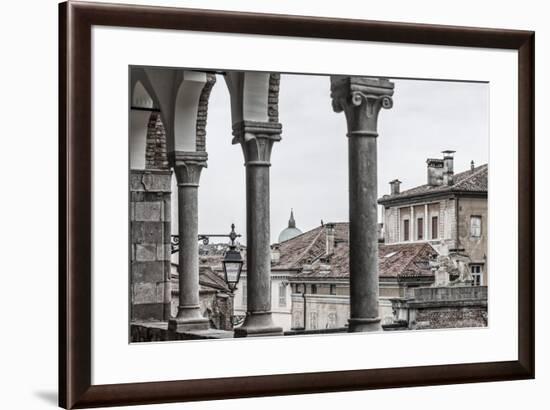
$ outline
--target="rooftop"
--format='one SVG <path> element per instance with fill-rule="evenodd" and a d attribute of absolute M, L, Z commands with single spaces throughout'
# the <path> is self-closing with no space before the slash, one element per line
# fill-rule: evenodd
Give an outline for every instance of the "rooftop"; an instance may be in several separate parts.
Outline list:
<path fill-rule="evenodd" d="M 280 244 L 280 255 L 278 263 L 273 264 L 273 269 L 284 269 L 300 271 L 295 278 L 324 278 L 345 279 L 349 278 L 349 222 L 322 225 Z M 436 252 L 428 242 L 417 242 L 413 243 L 391 244 L 379 244 L 379 277 L 410 277 L 433 276 L 429 266 L 429 261 Z M 330 254 L 326 255 L 326 237 L 327 225 L 334 225 L 334 251 Z"/>
<path fill-rule="evenodd" d="M 468 170 L 454 175 L 454 185 L 442 185 L 434 186 L 426 184 L 406 190 L 394 195 L 385 195 L 377 201 L 380 204 L 385 204 L 392 201 L 428 195 L 453 193 L 487 193 L 488 189 L 488 165 L 484 164 L 476 167 L 472 170 Z"/>
<path fill-rule="evenodd" d="M 279 258 L 277 262 L 272 263 L 272 271 L 296 271 L 296 278 L 305 278 L 314 279 L 318 278 L 349 279 L 349 222 L 339 222 L 322 225 L 278 244 L 279 252 Z M 438 252 L 427 242 L 413 242 L 394 244 L 379 244 L 379 276 L 398 278 L 433 276 L 429 266 L 429 259 Z M 200 277 L 201 285 L 207 285 L 211 287 L 224 286 L 222 275 L 223 250 L 200 256 Z M 334 232 L 334 243 L 333 252 L 327 256 L 326 251 L 327 232 L 328 226 L 333 226 Z M 244 260 L 243 271 L 246 271 L 246 249 L 241 249 L 241 254 Z M 174 273 L 176 264 L 172 266 Z"/>

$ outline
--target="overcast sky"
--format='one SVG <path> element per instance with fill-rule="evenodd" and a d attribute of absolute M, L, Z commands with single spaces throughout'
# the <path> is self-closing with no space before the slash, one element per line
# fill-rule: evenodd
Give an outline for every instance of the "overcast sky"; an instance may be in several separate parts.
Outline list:
<path fill-rule="evenodd" d="M 324 222 L 348 221 L 348 189 L 346 124 L 344 114 L 332 112 L 329 77 L 325 76 L 283 75 L 281 79 L 279 110 L 283 129 L 282 140 L 273 146 L 271 172 L 271 241 L 276 242 L 280 231 L 287 226 L 290 210 L 294 209 L 297 226 L 304 232 L 320 225 L 321 218 Z M 442 158 L 441 151 L 448 149 L 455 150 L 455 172 L 467 170 L 472 159 L 478 165 L 488 162 L 488 121 L 489 109 L 488 84 L 416 80 L 391 80 L 395 82 L 394 107 L 390 110 L 382 110 L 379 117 L 378 158 L 378 197 L 389 192 L 389 181 L 398 177 L 402 182 L 402 190 L 426 183 L 426 157 Z M 240 145 L 232 145 L 229 95 L 223 78 L 219 77 L 210 97 L 207 130 L 208 167 L 202 173 L 199 191 L 199 233 L 226 233 L 233 221 L 239 233 L 245 234 L 245 172 Z"/>

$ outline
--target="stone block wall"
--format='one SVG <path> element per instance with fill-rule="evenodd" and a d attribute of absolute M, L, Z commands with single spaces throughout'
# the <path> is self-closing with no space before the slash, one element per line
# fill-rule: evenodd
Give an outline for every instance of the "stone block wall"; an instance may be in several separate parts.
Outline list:
<path fill-rule="evenodd" d="M 131 321 L 167 321 L 170 316 L 170 257 L 171 253 L 170 242 L 170 206 L 171 184 L 171 170 L 132 170 L 130 174 L 130 239 L 131 251 L 130 274 Z"/>
<path fill-rule="evenodd" d="M 418 310 L 416 317 L 416 324 L 414 328 L 419 330 L 424 329 L 460 328 L 483 327 L 487 327 L 487 306 L 483 307 L 479 306 L 467 306 L 440 308 L 422 309 Z"/>
<path fill-rule="evenodd" d="M 213 87 L 216 82 L 216 75 L 208 73 L 207 76 L 207 80 L 200 95 L 199 100 L 197 112 L 196 129 L 196 150 L 200 152 L 206 151 L 206 131 L 208 108 L 209 98 L 211 91 Z"/>
<path fill-rule="evenodd" d="M 152 112 L 148 121 L 146 141 L 145 165 L 146 169 L 169 169 L 166 146 L 166 133 L 162 121 L 160 112 Z"/>

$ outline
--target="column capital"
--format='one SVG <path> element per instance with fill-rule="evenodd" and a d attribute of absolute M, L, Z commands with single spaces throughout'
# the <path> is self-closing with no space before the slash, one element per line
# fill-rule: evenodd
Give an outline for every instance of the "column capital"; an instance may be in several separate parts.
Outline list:
<path fill-rule="evenodd" d="M 207 166 L 207 153 L 202 151 L 198 152 L 186 151 L 175 151 L 169 153 L 169 160 L 171 165 L 174 169 L 178 186 L 199 186 L 200 175 L 203 168 Z"/>
<path fill-rule="evenodd" d="M 344 111 L 346 116 L 348 131 L 348 137 L 357 136 L 378 137 L 377 125 L 378 115 L 382 108 L 388 109 L 392 108 L 393 104 L 394 83 L 385 78 L 373 78 L 349 76 L 331 76 L 331 94 L 333 110 L 338 113 Z"/>
<path fill-rule="evenodd" d="M 281 140 L 282 127 L 281 123 L 273 122 L 243 121 L 233 124 L 233 144 L 241 144 L 245 160 L 245 165 L 264 166 L 270 166 L 270 160 L 273 143 Z"/>

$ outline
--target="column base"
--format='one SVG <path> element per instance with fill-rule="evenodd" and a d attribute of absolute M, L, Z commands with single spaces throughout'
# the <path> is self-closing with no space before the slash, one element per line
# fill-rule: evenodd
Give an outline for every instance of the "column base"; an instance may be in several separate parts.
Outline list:
<path fill-rule="evenodd" d="M 351 318 L 348 320 L 349 324 L 348 328 L 348 332 L 373 332 L 382 331 L 381 320 L 378 316 L 377 318 Z"/>
<path fill-rule="evenodd" d="M 168 325 L 168 330 L 173 331 L 183 331 L 202 330 L 206 330 L 210 328 L 210 324 L 208 319 L 203 317 L 200 312 L 199 307 L 184 308 L 180 307 L 177 316 L 174 318 L 169 320 Z"/>
<path fill-rule="evenodd" d="M 283 332 L 282 328 L 274 325 L 271 313 L 265 313 L 255 314 L 249 312 L 246 317 L 242 326 L 234 329 L 234 338 L 245 337 L 276 336 L 282 336 Z"/>

